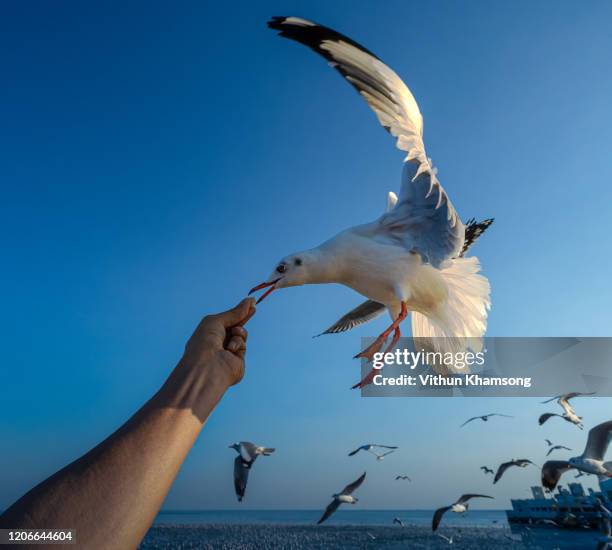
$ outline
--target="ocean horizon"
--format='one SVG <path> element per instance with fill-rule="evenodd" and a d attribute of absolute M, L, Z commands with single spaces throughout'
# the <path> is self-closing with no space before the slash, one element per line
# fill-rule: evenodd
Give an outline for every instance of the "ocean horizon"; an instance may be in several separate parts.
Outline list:
<path fill-rule="evenodd" d="M 154 525 L 205 525 L 212 524 L 279 525 L 305 525 L 316 524 L 323 513 L 323 509 L 291 510 L 239 510 L 233 509 L 211 510 L 161 510 L 155 520 Z M 384 526 L 393 524 L 393 518 L 399 518 L 407 525 L 430 526 L 434 510 L 405 510 L 399 509 L 377 510 L 346 510 L 340 509 L 331 518 L 326 521 L 324 525 Z M 444 518 L 444 525 L 456 527 L 508 527 L 504 510 L 473 510 L 464 515 L 446 514 Z"/>

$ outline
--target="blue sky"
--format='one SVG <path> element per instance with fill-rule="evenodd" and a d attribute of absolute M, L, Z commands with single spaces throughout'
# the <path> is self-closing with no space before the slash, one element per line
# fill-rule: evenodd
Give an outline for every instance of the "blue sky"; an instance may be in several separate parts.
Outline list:
<path fill-rule="evenodd" d="M 48 3 L 3 6 L 0 21 L 0 152 L 2 283 L 0 402 L 0 508 L 113 431 L 157 389 L 180 356 L 184 343 L 202 315 L 232 306 L 287 253 L 314 246 L 342 228 L 378 217 L 388 190 L 398 190 L 402 156 L 356 93 L 308 49 L 277 37 L 264 24 L 271 15 L 300 15 L 333 27 L 365 45 L 395 69 L 413 91 L 425 118 L 425 142 L 442 181 L 463 219 L 496 217 L 494 226 L 474 249 L 494 289 L 489 335 L 609 335 L 611 309 L 609 244 L 612 161 L 610 2 L 592 2 L 583 10 L 573 2 L 303 2 L 211 3 Z M 536 469 L 512 472 L 493 489 L 478 469 L 520 455 L 542 462 L 545 436 L 579 450 L 585 435 L 564 422 L 538 428 L 536 418 L 545 407 L 527 399 L 363 399 L 348 389 L 358 378 L 358 364 L 352 360 L 362 337 L 378 333 L 386 320 L 341 336 L 310 339 L 361 299 L 349 290 L 338 286 L 312 286 L 278 292 L 263 303 L 250 327 L 247 376 L 223 399 L 188 458 L 166 502 L 166 508 L 236 508 L 231 479 L 233 453 L 226 445 L 243 438 L 278 448 L 277 454 L 256 464 L 243 508 L 320 508 L 332 493 L 367 468 L 370 477 L 361 490 L 360 508 L 429 508 L 445 504 L 464 491 L 495 494 L 491 507 L 501 508 L 539 478 Z M 402 447 L 380 465 L 370 456 L 346 457 L 347 450 L 370 439 Z M 584 399 L 579 404 L 588 426 L 607 419 L 608 399 Z M 494 410 L 518 417 L 456 431 L 464 418 Z M 415 477 L 413 485 L 398 487 L 392 478 L 402 471 Z"/>

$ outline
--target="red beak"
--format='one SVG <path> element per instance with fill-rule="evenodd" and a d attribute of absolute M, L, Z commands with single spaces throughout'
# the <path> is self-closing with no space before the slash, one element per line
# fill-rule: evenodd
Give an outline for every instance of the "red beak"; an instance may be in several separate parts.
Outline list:
<path fill-rule="evenodd" d="M 258 304 L 276 289 L 274 286 L 282 277 L 274 280 L 270 282 L 265 282 L 258 285 L 254 287 L 250 290 L 248 294 L 251 295 L 252 293 L 264 288 L 270 287 L 266 292 L 262 294 L 256 302 Z"/>

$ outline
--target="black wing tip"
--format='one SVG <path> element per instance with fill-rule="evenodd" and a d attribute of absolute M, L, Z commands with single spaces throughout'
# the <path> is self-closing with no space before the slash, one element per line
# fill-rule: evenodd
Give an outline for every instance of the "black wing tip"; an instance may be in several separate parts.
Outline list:
<path fill-rule="evenodd" d="M 267 23 L 268 28 L 269 28 L 277 30 L 282 30 L 282 26 L 285 22 L 287 20 L 288 16 L 272 16 L 270 20 Z"/>

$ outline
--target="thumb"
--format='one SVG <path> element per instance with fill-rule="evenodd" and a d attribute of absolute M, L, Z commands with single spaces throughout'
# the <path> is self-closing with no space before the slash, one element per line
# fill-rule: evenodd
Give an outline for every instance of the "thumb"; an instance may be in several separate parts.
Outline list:
<path fill-rule="evenodd" d="M 255 312 L 255 298 L 245 298 L 240 303 L 230 310 L 218 314 L 219 319 L 225 328 L 228 328 L 240 324 L 245 324 Z"/>

